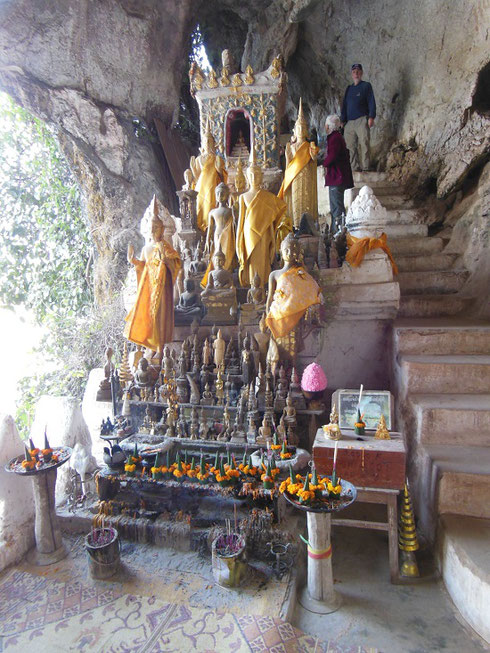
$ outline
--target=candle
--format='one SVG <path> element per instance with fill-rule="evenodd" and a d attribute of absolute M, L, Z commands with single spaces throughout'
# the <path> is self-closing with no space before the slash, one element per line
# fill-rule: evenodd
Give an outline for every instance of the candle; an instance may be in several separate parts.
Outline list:
<path fill-rule="evenodd" d="M 336 466 L 337 455 L 338 449 L 338 441 L 336 441 L 335 444 L 334 452 L 333 465 L 333 469 L 335 472 Z"/>
<path fill-rule="evenodd" d="M 363 388 L 363 384 L 361 384 L 360 388 L 358 404 L 358 409 L 360 409 L 361 400 L 362 398 Z"/>

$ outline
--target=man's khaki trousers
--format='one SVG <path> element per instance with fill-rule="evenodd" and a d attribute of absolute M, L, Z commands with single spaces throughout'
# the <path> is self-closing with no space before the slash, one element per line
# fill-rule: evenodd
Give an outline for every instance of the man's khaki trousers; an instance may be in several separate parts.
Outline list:
<path fill-rule="evenodd" d="M 345 126 L 344 131 L 344 138 L 349 151 L 352 170 L 369 170 L 370 163 L 369 156 L 369 145 L 370 135 L 366 115 L 357 119 L 348 121 Z"/>

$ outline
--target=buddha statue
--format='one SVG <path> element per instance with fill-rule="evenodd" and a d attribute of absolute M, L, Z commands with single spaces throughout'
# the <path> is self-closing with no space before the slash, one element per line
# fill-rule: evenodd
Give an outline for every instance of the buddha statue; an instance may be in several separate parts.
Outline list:
<path fill-rule="evenodd" d="M 201 401 L 200 399 L 200 404 L 203 405 L 210 406 L 214 404 L 214 398 L 210 388 L 209 382 L 206 382 L 204 392 L 203 390 Z"/>
<path fill-rule="evenodd" d="M 248 170 L 248 177 L 251 189 L 239 196 L 239 216 L 237 230 L 237 243 L 236 247 L 239 264 L 239 283 L 244 287 L 250 286 L 256 274 L 260 279 L 260 286 L 264 285 L 269 276 L 275 253 L 275 239 L 277 230 L 286 210 L 286 204 L 272 193 L 262 189 L 262 170 L 255 160 L 255 150 L 252 150 L 253 158 Z"/>
<path fill-rule="evenodd" d="M 302 264 L 301 245 L 290 233 L 281 243 L 281 254 L 285 265 L 281 269 L 271 272 L 269 279 L 269 287 L 266 308 L 268 312 L 266 322 L 275 339 L 284 337 L 291 333 L 311 306 L 321 303 L 321 292 L 317 283 L 305 269 Z"/>
<path fill-rule="evenodd" d="M 201 301 L 199 293 L 195 290 L 195 281 L 189 278 L 184 278 L 184 291 L 180 296 L 178 304 L 175 309 L 175 323 L 178 325 L 190 325 L 195 318 L 200 322 L 205 313 L 205 309 Z"/>
<path fill-rule="evenodd" d="M 213 358 L 213 354 L 211 346 L 208 338 L 206 338 L 203 345 L 202 361 L 204 366 L 208 367 L 212 364 Z"/>
<path fill-rule="evenodd" d="M 226 343 L 222 335 L 221 330 L 218 330 L 216 338 L 213 343 L 214 357 L 215 371 L 217 372 L 220 368 L 224 360 L 226 349 Z"/>
<path fill-rule="evenodd" d="M 137 370 L 135 374 L 135 382 L 137 386 L 141 388 L 151 386 L 151 374 L 149 370 L 149 361 L 144 357 L 140 359 Z"/>
<path fill-rule="evenodd" d="M 270 334 L 268 333 L 265 319 L 265 315 L 263 312 L 259 322 L 259 332 L 254 333 L 253 337 L 257 344 L 259 352 L 259 358 L 261 365 L 265 370 L 267 366 L 267 353 L 269 345 L 270 338 Z"/>
<path fill-rule="evenodd" d="M 161 359 L 163 347 L 167 342 L 171 342 L 173 338 L 174 317 L 173 302 L 173 286 L 181 266 L 181 261 L 177 252 L 164 239 L 164 226 L 158 215 L 158 204 L 154 195 L 151 206 L 153 213 L 151 224 L 151 233 L 152 241 L 143 247 L 140 259 L 135 258 L 133 245 L 128 245 L 128 261 L 135 266 L 138 280 L 138 288 L 135 304 L 126 318 L 126 324 L 124 332 L 125 337 L 136 344 L 144 346 L 156 352 L 157 359 Z"/>
<path fill-rule="evenodd" d="M 262 425 L 259 427 L 256 442 L 258 445 L 265 446 L 272 440 L 272 420 L 270 414 L 265 413 L 263 418 Z"/>
<path fill-rule="evenodd" d="M 240 128 L 237 139 L 232 149 L 231 153 L 231 157 L 242 157 L 247 160 L 249 156 L 249 150 L 246 144 L 242 130 Z"/>
<path fill-rule="evenodd" d="M 130 352 L 128 356 L 128 361 L 133 375 L 136 371 L 138 366 L 139 361 L 143 356 L 143 347 L 138 345 L 134 350 Z"/>
<path fill-rule="evenodd" d="M 256 325 L 261 315 L 265 309 L 266 294 L 264 289 L 261 284 L 260 278 L 258 274 L 256 274 L 253 280 L 251 288 L 247 291 L 247 302 L 240 305 L 240 313 L 243 324 L 248 325 Z"/>
<path fill-rule="evenodd" d="M 283 410 L 286 404 L 286 399 L 288 392 L 288 382 L 286 374 L 283 366 L 280 367 L 279 373 L 279 377 L 277 381 L 274 405 L 275 410 Z"/>
<path fill-rule="evenodd" d="M 234 286 L 232 273 L 224 268 L 225 257 L 222 251 L 218 250 L 213 259 L 214 267 L 208 274 L 207 284 L 201 296 L 207 312 L 203 322 L 205 324 L 219 323 L 224 324 L 234 324 L 237 307 L 236 290 Z"/>
<path fill-rule="evenodd" d="M 244 385 L 247 386 L 254 380 L 255 376 L 255 365 L 250 344 L 250 338 L 248 334 L 244 338 L 243 344 L 242 357 L 242 377 Z"/>
<path fill-rule="evenodd" d="M 199 436 L 199 420 L 197 410 L 194 406 L 191 411 L 190 437 L 190 439 L 197 439 Z"/>
<path fill-rule="evenodd" d="M 302 100 L 300 99 L 298 115 L 290 142 L 286 146 L 286 168 L 282 185 L 277 197 L 285 200 L 287 205 L 287 213 L 292 219 L 294 228 L 299 228 L 301 216 L 306 212 L 312 215 L 316 222 L 318 218 L 317 181 L 317 161 L 318 147 L 313 143 L 308 142 L 308 127 L 303 113 Z"/>
<path fill-rule="evenodd" d="M 294 407 L 290 393 L 288 393 L 286 400 L 286 404 L 283 410 L 283 414 L 285 426 L 295 429 L 297 424 L 296 415 L 296 410 Z"/>
<path fill-rule="evenodd" d="M 164 375 L 167 379 L 171 377 L 174 371 L 174 362 L 172 356 L 171 358 L 170 349 L 167 344 L 163 349 L 162 369 Z"/>
<path fill-rule="evenodd" d="M 243 167 L 241 157 L 239 157 L 236 167 L 234 183 L 234 186 L 232 190 L 230 201 L 230 206 L 232 207 L 233 215 L 234 220 L 236 225 L 238 223 L 239 211 L 239 196 L 244 193 L 247 189 L 247 180 L 243 172 Z"/>
<path fill-rule="evenodd" d="M 225 393 L 224 392 L 224 384 L 222 370 L 222 365 L 218 368 L 215 386 L 216 404 L 219 406 L 223 406 Z"/>
<path fill-rule="evenodd" d="M 105 351 L 106 361 L 104 367 L 104 379 L 100 382 L 96 397 L 96 401 L 111 401 L 112 396 L 110 379 L 114 370 L 114 366 L 112 362 L 113 350 L 110 346 Z"/>
<path fill-rule="evenodd" d="M 214 269 L 214 256 L 219 252 L 223 252 L 225 259 L 222 266 L 226 270 L 232 270 L 235 262 L 235 234 L 232 211 L 228 204 L 230 193 L 228 186 L 224 183 L 220 183 L 215 189 L 217 208 L 212 209 L 209 213 L 205 249 L 205 254 L 210 255 L 210 262 L 201 282 L 202 288 L 206 287 L 209 272 Z"/>
<path fill-rule="evenodd" d="M 342 433 L 339 426 L 339 418 L 336 406 L 333 402 L 332 409 L 330 415 L 330 420 L 328 424 L 322 427 L 326 438 L 334 440 L 340 440 L 342 437 Z"/>
<path fill-rule="evenodd" d="M 189 168 L 184 171 L 184 183 L 182 187 L 182 190 L 188 191 L 190 190 L 194 190 L 195 182 L 195 181 L 192 170 Z"/>
<path fill-rule="evenodd" d="M 206 232 L 208 225 L 208 215 L 215 205 L 215 189 L 221 181 L 226 182 L 227 176 L 223 158 L 216 153 L 216 144 L 210 126 L 208 117 L 206 124 L 200 155 L 196 158 L 192 157 L 190 165 L 192 170 L 193 176 L 196 180 L 195 189 L 198 193 L 197 200 L 197 226 L 201 231 Z"/>
<path fill-rule="evenodd" d="M 266 363 L 270 368 L 271 374 L 275 377 L 280 358 L 278 346 L 274 338 L 270 338 L 267 353 L 266 359 Z"/>

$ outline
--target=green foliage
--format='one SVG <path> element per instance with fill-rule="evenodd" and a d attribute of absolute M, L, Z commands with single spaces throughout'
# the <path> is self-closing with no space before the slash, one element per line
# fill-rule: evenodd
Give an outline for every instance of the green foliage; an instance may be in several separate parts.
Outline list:
<path fill-rule="evenodd" d="M 55 135 L 49 127 L 16 105 L 6 94 L 0 93 L 0 205 L 1 209 L 0 232 L 0 303 L 6 306 L 23 305 L 33 310 L 39 321 L 54 313 L 62 319 L 78 312 L 91 302 L 91 283 L 87 275 L 92 249 L 88 229 L 82 213 L 79 189 L 63 156 L 59 150 Z"/>
<path fill-rule="evenodd" d="M 79 188 L 58 145 L 54 131 L 14 103 L 6 94 L 0 93 L 0 257 L 0 303 L 5 307 L 23 306 L 33 314 L 46 333 L 38 350 L 42 355 L 42 369 L 34 376 L 24 378 L 20 381 L 17 422 L 21 435 L 26 436 L 36 403 L 41 394 L 82 396 L 89 370 L 101 364 L 105 347 L 109 344 L 115 348 L 115 339 L 120 336 L 123 310 L 119 300 L 109 316 L 106 309 L 103 314 L 93 306 L 91 268 L 93 248 L 88 227 L 82 211 Z"/>

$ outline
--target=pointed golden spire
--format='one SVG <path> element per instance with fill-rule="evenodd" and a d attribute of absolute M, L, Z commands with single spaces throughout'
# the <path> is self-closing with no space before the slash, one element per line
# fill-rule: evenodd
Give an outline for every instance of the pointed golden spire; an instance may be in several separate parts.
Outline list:
<path fill-rule="evenodd" d="M 260 165 L 258 165 L 257 161 L 255 145 L 253 142 L 251 145 L 249 163 L 248 169 L 256 168 L 261 169 Z"/>
<path fill-rule="evenodd" d="M 298 114 L 295 125 L 295 131 L 298 126 L 302 127 L 306 137 L 308 133 L 308 126 L 304 115 L 302 102 L 302 98 L 300 97 L 298 110 Z"/>
<path fill-rule="evenodd" d="M 419 577 L 419 571 L 414 552 L 419 548 L 416 530 L 414 515 L 407 481 L 404 488 L 399 524 L 399 547 L 402 553 L 402 561 L 400 574 L 405 577 Z"/>

